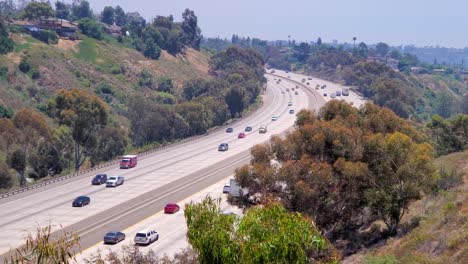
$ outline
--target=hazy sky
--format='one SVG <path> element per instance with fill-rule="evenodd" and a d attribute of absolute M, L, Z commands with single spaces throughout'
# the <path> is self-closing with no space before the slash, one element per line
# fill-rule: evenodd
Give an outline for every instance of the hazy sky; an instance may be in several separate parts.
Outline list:
<path fill-rule="evenodd" d="M 214 37 L 218 36 L 230 38 L 233 33 L 243 36 L 252 36 L 270 40 L 281 39 L 286 40 L 289 34 L 297 41 L 315 40 L 320 36 L 324 41 L 329 42 L 335 39 L 341 42 L 352 42 L 352 37 L 357 36 L 358 42 L 375 43 L 381 41 L 394 45 L 407 44 L 414 44 L 418 46 L 433 45 L 439 45 L 449 47 L 463 47 L 468 46 L 468 0 L 291 0 L 285 1 L 269 0 L 164 0 L 89 0 L 93 9 L 100 12 L 107 5 L 121 5 L 125 11 L 137 11 L 147 19 L 153 18 L 157 15 L 166 15 L 173 14 L 177 20 L 181 20 L 181 14 L 186 7 L 196 11 L 203 36 Z"/>

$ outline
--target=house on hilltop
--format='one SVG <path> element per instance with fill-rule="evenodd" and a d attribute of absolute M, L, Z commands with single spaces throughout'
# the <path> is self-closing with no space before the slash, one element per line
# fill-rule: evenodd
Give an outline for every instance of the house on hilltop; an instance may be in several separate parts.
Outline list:
<path fill-rule="evenodd" d="M 51 30 L 56 32 L 60 37 L 65 38 L 72 39 L 76 39 L 77 25 L 74 23 L 66 20 L 53 18 L 41 18 L 35 21 L 21 20 L 15 20 L 9 21 L 10 24 L 18 26 L 30 32 L 36 32 L 40 30 Z"/>

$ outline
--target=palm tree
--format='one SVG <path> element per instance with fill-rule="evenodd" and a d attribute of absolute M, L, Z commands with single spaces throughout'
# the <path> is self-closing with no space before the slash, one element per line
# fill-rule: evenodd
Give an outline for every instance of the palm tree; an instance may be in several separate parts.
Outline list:
<path fill-rule="evenodd" d="M 357 39 L 357 37 L 353 37 L 353 40 L 354 46 L 355 48 L 355 43 Z"/>

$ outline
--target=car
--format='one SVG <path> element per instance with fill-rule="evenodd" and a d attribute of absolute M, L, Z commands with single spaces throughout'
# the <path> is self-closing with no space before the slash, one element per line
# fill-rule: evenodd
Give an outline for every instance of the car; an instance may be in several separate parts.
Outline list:
<path fill-rule="evenodd" d="M 341 96 L 341 91 L 336 91 L 336 96 Z"/>
<path fill-rule="evenodd" d="M 124 240 L 125 240 L 126 237 L 124 233 L 117 231 L 111 231 L 106 234 L 103 239 L 105 245 L 106 244 L 116 244 Z"/>
<path fill-rule="evenodd" d="M 310 85 L 310 83 L 308 82 L 305 84 Z"/>
<path fill-rule="evenodd" d="M 252 131 L 253 128 L 251 126 L 247 126 L 245 129 L 246 132 L 248 132 Z"/>
<path fill-rule="evenodd" d="M 333 92 L 330 96 L 332 98 L 336 98 L 336 96 Z"/>
<path fill-rule="evenodd" d="M 235 130 L 231 127 L 228 127 L 226 130 L 227 133 L 231 133 Z"/>
<path fill-rule="evenodd" d="M 135 244 L 140 245 L 148 245 L 158 240 L 159 238 L 159 234 L 154 230 L 145 229 L 136 233 L 134 240 Z"/>
<path fill-rule="evenodd" d="M 322 85 L 321 88 L 321 89 L 325 89 L 326 87 L 326 85 Z"/>
<path fill-rule="evenodd" d="M 259 133 L 266 133 L 267 131 L 267 126 L 260 126 L 259 131 Z"/>
<path fill-rule="evenodd" d="M 308 80 L 312 80 L 312 76 L 311 78 L 309 75 Z"/>
<path fill-rule="evenodd" d="M 292 102 L 288 102 L 288 106 L 292 106 Z"/>
<path fill-rule="evenodd" d="M 223 193 L 230 193 L 230 184 L 225 184 L 223 188 Z"/>
<path fill-rule="evenodd" d="M 271 120 L 273 121 L 277 121 L 278 117 L 277 116 L 273 116 Z"/>
<path fill-rule="evenodd" d="M 289 71 L 284 71 L 287 73 L 289 73 Z"/>
<path fill-rule="evenodd" d="M 106 185 L 108 187 L 115 187 L 123 184 L 124 182 L 124 177 L 122 176 L 112 176 L 107 180 Z"/>
<path fill-rule="evenodd" d="M 238 138 L 245 138 L 246 136 L 246 134 L 242 132 L 238 134 Z"/>
<path fill-rule="evenodd" d="M 285 92 L 283 91 L 281 91 L 281 94 L 285 94 Z"/>
<path fill-rule="evenodd" d="M 172 214 L 178 212 L 180 210 L 180 206 L 174 203 L 168 203 L 164 208 L 164 213 L 167 214 Z"/>
<path fill-rule="evenodd" d="M 287 78 L 291 78 L 288 74 Z"/>
<path fill-rule="evenodd" d="M 271 70 L 271 73 L 275 73 L 275 70 Z"/>
<path fill-rule="evenodd" d="M 289 88 L 286 88 L 286 91 L 289 91 Z"/>
<path fill-rule="evenodd" d="M 294 86 L 293 88 L 291 88 L 292 91 L 296 91 L 295 90 Z"/>
<path fill-rule="evenodd" d="M 107 175 L 105 174 L 97 174 L 92 180 L 92 185 L 98 185 L 105 184 L 107 181 Z"/>
<path fill-rule="evenodd" d="M 76 198 L 75 199 L 72 203 L 72 206 L 75 207 L 82 207 L 90 204 L 90 197 L 86 196 L 80 196 Z"/>
<path fill-rule="evenodd" d="M 323 96 L 326 97 L 327 97 L 327 93 L 324 93 Z"/>
<path fill-rule="evenodd" d="M 228 143 L 221 143 L 218 148 L 218 151 L 226 151 L 230 148 L 229 147 Z"/>
<path fill-rule="evenodd" d="M 294 110 L 292 109 L 290 109 L 289 112 L 289 114 L 294 114 Z"/>
<path fill-rule="evenodd" d="M 298 95 L 299 94 L 298 91 L 295 91 L 295 95 Z"/>

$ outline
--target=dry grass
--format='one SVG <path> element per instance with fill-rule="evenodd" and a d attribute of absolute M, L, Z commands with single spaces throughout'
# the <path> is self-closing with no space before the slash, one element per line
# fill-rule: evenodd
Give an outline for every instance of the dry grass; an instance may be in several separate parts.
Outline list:
<path fill-rule="evenodd" d="M 438 167 L 452 168 L 463 174 L 465 178 L 464 184 L 452 190 L 440 192 L 438 195 L 428 197 L 412 204 L 410 211 L 403 221 L 407 222 L 411 219 L 420 218 L 420 225 L 405 236 L 398 238 L 388 239 L 384 245 L 346 258 L 342 263 L 438 263 L 442 264 L 457 263 L 468 263 L 468 151 L 460 153 L 455 153 L 438 158 L 436 161 Z"/>

